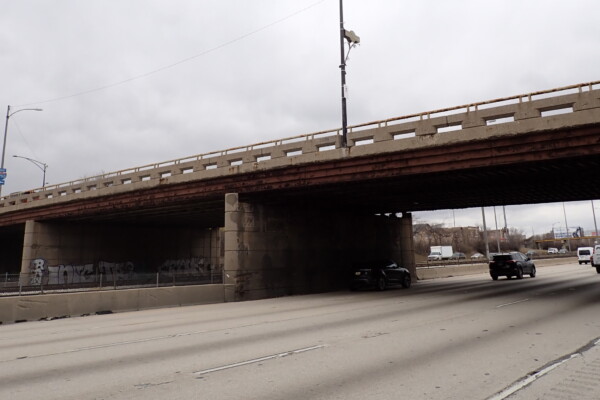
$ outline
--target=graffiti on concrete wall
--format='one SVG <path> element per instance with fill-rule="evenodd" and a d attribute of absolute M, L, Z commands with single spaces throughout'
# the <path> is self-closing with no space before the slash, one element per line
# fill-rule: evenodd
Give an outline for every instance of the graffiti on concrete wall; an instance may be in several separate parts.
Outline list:
<path fill-rule="evenodd" d="M 134 271 L 135 267 L 133 262 L 112 262 L 100 261 L 98 267 L 98 272 L 104 276 L 106 280 L 123 280 L 132 279 L 134 276 Z"/>
<path fill-rule="evenodd" d="M 167 260 L 163 262 L 159 268 L 159 272 L 170 272 L 196 274 L 200 273 L 204 273 L 210 270 L 210 264 L 206 262 L 205 257 L 191 257 L 193 258 L 179 259 Z"/>
<path fill-rule="evenodd" d="M 30 283 L 33 285 L 39 285 L 42 283 L 42 279 L 46 271 L 46 260 L 39 258 L 31 261 L 30 266 L 30 272 L 31 276 Z"/>
<path fill-rule="evenodd" d="M 30 266 L 30 284 L 34 285 L 49 284 L 65 284 L 94 282 L 101 273 L 104 279 L 108 281 L 132 279 L 134 272 L 134 264 L 131 262 L 110 262 L 100 261 L 96 270 L 93 264 L 69 265 L 71 264 L 49 265 L 44 258 L 38 258 L 31 261 Z"/>
<path fill-rule="evenodd" d="M 48 284 L 62 284 L 79 283 L 94 282 L 95 278 L 93 264 L 77 265 L 64 265 L 47 266 L 48 274 Z"/>

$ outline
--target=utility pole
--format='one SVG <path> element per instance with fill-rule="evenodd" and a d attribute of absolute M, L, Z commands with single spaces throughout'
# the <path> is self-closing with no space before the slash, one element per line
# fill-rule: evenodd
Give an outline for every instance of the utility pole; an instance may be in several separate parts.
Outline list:
<path fill-rule="evenodd" d="M 349 44 L 348 54 L 355 45 L 360 43 L 360 38 L 352 31 L 346 31 L 344 27 L 343 12 L 343 0 L 339 0 L 340 24 L 340 58 L 341 80 L 342 119 L 342 129 L 341 146 L 346 149 L 347 145 L 347 121 L 346 98 L 347 93 L 346 80 L 346 69 L 345 71 L 347 56 L 345 49 L 345 44 L 344 40 L 347 40 Z"/>
<path fill-rule="evenodd" d="M 484 207 L 481 207 L 482 213 L 483 227 L 483 231 L 485 246 L 486 257 L 489 261 L 490 255 L 489 250 L 489 246 L 487 233 L 486 220 L 485 216 Z"/>

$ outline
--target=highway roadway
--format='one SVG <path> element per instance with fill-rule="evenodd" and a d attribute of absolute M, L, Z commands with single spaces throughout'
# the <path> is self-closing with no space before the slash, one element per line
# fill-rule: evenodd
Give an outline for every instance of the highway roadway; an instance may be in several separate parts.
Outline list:
<path fill-rule="evenodd" d="M 394 288 L 383 292 L 359 291 L 288 297 L 248 302 L 195 306 L 0 325 L 0 399 L 146 399 L 428 399 L 497 399 L 509 397 L 499 393 L 535 371 L 539 371 L 597 341 L 600 336 L 600 273 L 571 259 L 560 265 L 538 267 L 538 277 L 492 281 L 487 274 L 447 278 L 416 282 L 411 289 Z"/>

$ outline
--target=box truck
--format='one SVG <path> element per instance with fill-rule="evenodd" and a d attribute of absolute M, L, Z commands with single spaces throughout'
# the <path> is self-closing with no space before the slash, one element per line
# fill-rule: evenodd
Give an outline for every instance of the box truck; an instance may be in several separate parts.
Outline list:
<path fill-rule="evenodd" d="M 431 246 L 430 249 L 430 253 L 428 256 L 428 261 L 435 261 L 439 260 L 448 259 L 452 256 L 453 252 L 452 246 Z"/>

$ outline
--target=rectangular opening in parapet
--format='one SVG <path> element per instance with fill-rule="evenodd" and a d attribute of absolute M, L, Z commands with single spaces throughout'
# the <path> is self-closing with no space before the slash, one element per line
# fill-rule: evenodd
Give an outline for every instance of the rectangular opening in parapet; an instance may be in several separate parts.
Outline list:
<path fill-rule="evenodd" d="M 238 160 L 234 160 L 230 161 L 230 166 L 238 166 L 243 164 L 243 160 L 239 159 Z"/>
<path fill-rule="evenodd" d="M 374 143 L 374 139 L 372 138 L 366 138 L 364 139 L 357 140 L 354 142 L 355 146 L 357 146 L 366 145 Z"/>
<path fill-rule="evenodd" d="M 307 137 L 305 136 L 301 136 L 299 137 L 295 137 L 281 140 L 281 144 L 286 144 L 299 142 L 303 141 L 307 141 Z"/>
<path fill-rule="evenodd" d="M 59 194 L 59 196 L 66 196 L 67 194 L 67 192 L 65 191 L 60 191 Z"/>
<path fill-rule="evenodd" d="M 81 191 L 81 188 L 77 188 L 73 189 L 73 192 L 76 193 L 81 193 L 82 189 Z"/>
<path fill-rule="evenodd" d="M 326 145 L 318 147 L 318 151 L 320 152 L 324 151 L 333 150 L 336 148 L 334 143 L 330 145 Z"/>
<path fill-rule="evenodd" d="M 160 174 L 160 178 L 164 178 L 169 177 L 172 175 L 171 171 L 165 171 L 167 172 L 163 172 Z"/>
<path fill-rule="evenodd" d="M 409 131 L 411 132 L 407 132 L 397 133 L 393 134 L 393 139 L 396 140 L 406 139 L 411 138 L 416 136 L 416 132 L 414 131 Z"/>
<path fill-rule="evenodd" d="M 148 181 L 152 178 L 151 177 L 150 175 L 145 175 L 147 176 L 142 176 L 141 179 L 141 181 Z"/>
<path fill-rule="evenodd" d="M 272 147 L 276 145 L 276 142 L 266 142 L 268 143 L 263 143 L 257 144 L 252 146 L 252 149 L 258 149 Z"/>
<path fill-rule="evenodd" d="M 303 154 L 301 149 L 299 150 L 294 150 L 288 151 L 286 152 L 286 156 L 289 157 Z"/>
<path fill-rule="evenodd" d="M 257 156 L 256 158 L 256 162 L 260 162 L 269 160 L 271 159 L 271 155 L 264 155 L 260 156 Z"/>
<path fill-rule="evenodd" d="M 503 117 L 488 119 L 485 120 L 486 125 L 495 125 L 504 123 L 513 122 L 515 121 L 514 116 L 506 116 L 508 117 Z"/>
<path fill-rule="evenodd" d="M 187 167 L 189 168 L 184 168 L 181 170 L 182 174 L 192 173 L 193 171 L 193 167 Z"/>
<path fill-rule="evenodd" d="M 209 164 L 205 166 L 205 169 L 208 170 L 216 169 L 217 168 L 217 164 Z"/>
<path fill-rule="evenodd" d="M 540 110 L 541 112 L 541 116 L 544 117 L 571 113 L 573 112 L 573 108 L 572 106 L 568 106 L 568 107 L 559 108 L 555 109 Z"/>
<path fill-rule="evenodd" d="M 234 148 L 226 150 L 226 154 L 233 154 L 247 151 L 249 149 L 246 147 L 241 147 L 237 148 Z"/>
<path fill-rule="evenodd" d="M 122 184 L 130 184 L 132 183 L 132 179 L 130 178 L 125 178 L 127 179 L 122 179 Z"/>
<path fill-rule="evenodd" d="M 313 134 L 313 138 L 317 139 L 318 138 L 322 138 L 334 136 L 338 135 L 338 132 L 336 131 L 328 131 L 326 132 L 321 132 Z"/>
<path fill-rule="evenodd" d="M 537 100 L 556 97 L 561 96 L 572 94 L 576 94 L 580 91 L 579 90 L 578 88 L 568 88 L 570 89 L 565 89 L 561 90 L 535 94 L 531 96 L 531 100 Z"/>
<path fill-rule="evenodd" d="M 462 129 L 462 124 L 456 124 L 458 125 L 453 125 L 441 127 L 437 127 L 437 133 L 442 133 L 454 131 L 457 131 Z"/>
<path fill-rule="evenodd" d="M 90 185 L 92 186 L 88 186 L 88 190 L 96 190 L 97 188 L 97 186 L 95 185 Z"/>

